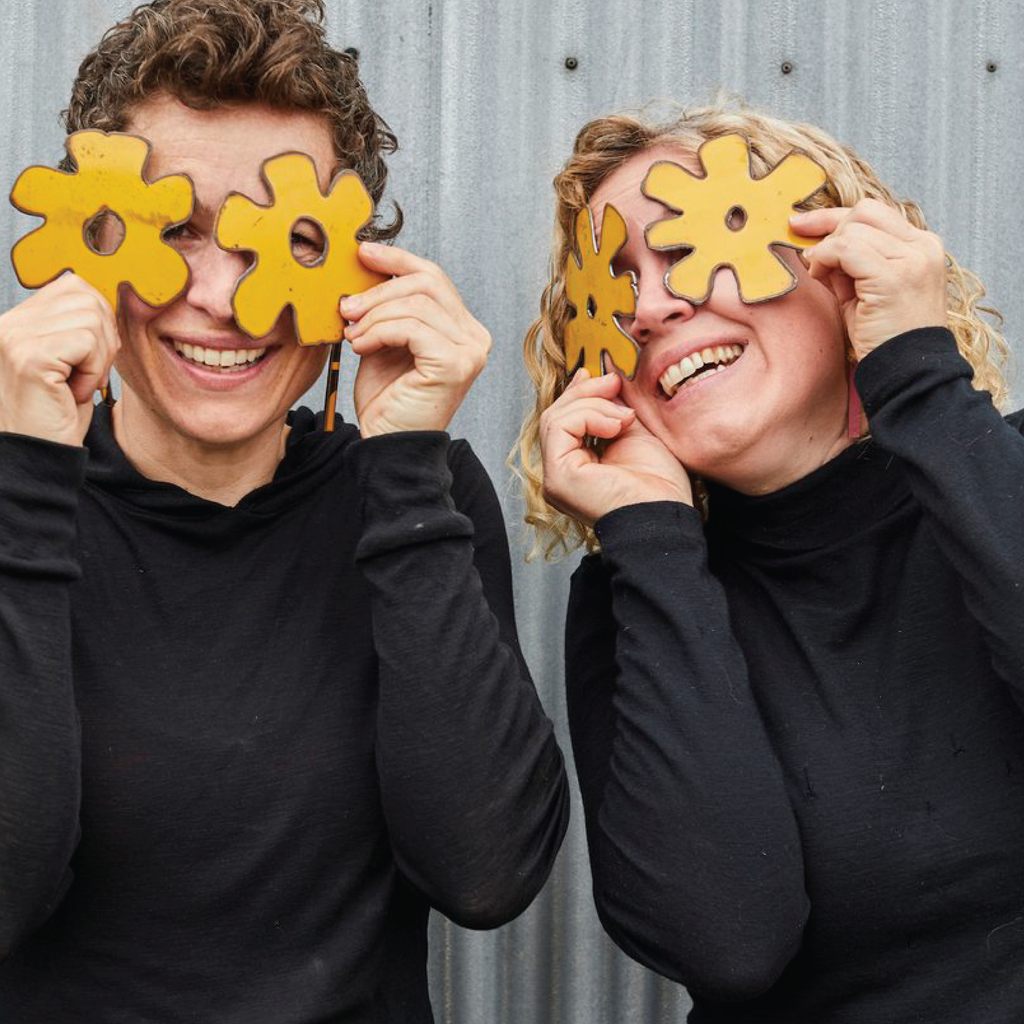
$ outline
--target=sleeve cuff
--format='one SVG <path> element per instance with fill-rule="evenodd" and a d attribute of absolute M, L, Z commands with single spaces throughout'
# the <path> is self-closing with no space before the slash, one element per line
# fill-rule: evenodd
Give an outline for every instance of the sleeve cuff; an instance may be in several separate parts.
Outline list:
<path fill-rule="evenodd" d="M 868 354 L 858 365 L 855 374 L 855 382 L 859 396 L 869 417 L 891 400 L 909 389 L 931 388 L 963 376 L 969 381 L 973 375 L 972 366 L 960 355 L 954 335 L 944 327 L 918 328 L 893 337 Z"/>
<path fill-rule="evenodd" d="M 445 432 L 424 431 L 387 434 L 357 441 L 352 445 L 349 456 L 362 494 L 363 508 L 363 534 L 357 549 L 357 559 L 363 559 L 388 550 L 440 539 L 473 536 L 473 528 L 469 519 L 456 511 L 451 495 L 452 474 L 448 462 L 449 436 Z"/>
<path fill-rule="evenodd" d="M 694 507 L 682 502 L 653 501 L 639 503 L 618 508 L 600 518 L 594 525 L 595 534 L 600 542 L 603 556 L 614 560 L 617 553 L 639 548 L 664 552 L 695 542 L 704 545 L 703 528 L 700 515 Z"/>

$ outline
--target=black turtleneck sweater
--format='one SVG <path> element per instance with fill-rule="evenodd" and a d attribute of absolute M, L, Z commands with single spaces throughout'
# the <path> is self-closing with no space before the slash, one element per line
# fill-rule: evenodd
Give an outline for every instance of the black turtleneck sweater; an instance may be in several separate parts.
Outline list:
<path fill-rule="evenodd" d="M 584 803 L 597 903 L 604 926 L 628 954 L 691 990 L 694 1024 L 1019 1024 L 1024 1018 L 1024 540 L 1020 514 L 1024 491 L 1024 415 L 1001 419 L 987 395 L 971 389 L 971 372 L 948 332 L 934 328 L 898 336 L 865 358 L 855 378 L 874 435 L 780 492 L 756 498 L 714 487 L 707 529 L 688 505 L 655 502 L 618 509 L 596 524 L 602 552 L 585 558 L 574 578 L 567 627 L 567 679 L 572 737 Z"/>
<path fill-rule="evenodd" d="M 545 881 L 565 828 L 568 807 L 562 759 L 521 657 L 515 631 L 503 520 L 489 480 L 467 445 L 435 432 L 359 440 L 352 426 L 325 436 L 302 409 L 276 477 L 230 509 L 138 475 L 119 451 L 101 407 L 83 449 L 0 433 L 0 1020 L 14 1024 L 356 1024 L 423 1024 L 431 1019 L 425 972 L 426 920 L 430 906 L 468 927 L 493 927 L 520 913 Z"/>

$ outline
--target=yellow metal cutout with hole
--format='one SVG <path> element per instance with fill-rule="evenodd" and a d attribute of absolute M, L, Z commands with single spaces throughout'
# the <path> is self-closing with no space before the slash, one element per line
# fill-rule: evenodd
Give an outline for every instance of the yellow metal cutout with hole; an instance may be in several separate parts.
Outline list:
<path fill-rule="evenodd" d="M 119 284 L 126 283 L 149 305 L 158 307 L 175 299 L 187 285 L 190 268 L 180 254 L 161 239 L 164 229 L 187 222 L 192 216 L 194 189 L 186 175 L 170 175 L 153 182 L 145 181 L 145 167 L 151 149 L 145 139 L 126 134 L 86 130 L 71 134 L 65 144 L 76 169 L 71 174 L 40 166 L 29 167 L 16 179 L 9 201 L 20 211 L 46 218 L 43 225 L 17 241 L 10 254 L 18 280 L 25 288 L 39 288 L 69 269 L 97 289 L 117 312 Z M 92 246 L 90 236 L 100 214 L 110 211 L 121 224 L 124 235 L 119 244 L 109 253 L 100 252 Z"/>
<path fill-rule="evenodd" d="M 795 275 L 771 246 L 779 244 L 802 250 L 818 240 L 801 236 L 790 230 L 788 219 L 797 205 L 826 184 L 825 171 L 805 154 L 790 153 L 761 179 L 752 178 L 748 142 L 737 134 L 705 141 L 698 152 L 703 178 L 670 161 L 658 161 L 651 166 L 641 188 L 645 195 L 677 211 L 679 215 L 651 223 L 645 232 L 648 246 L 659 251 L 686 247 L 693 250 L 669 268 L 665 281 L 670 293 L 697 304 L 706 300 L 717 268 L 728 266 L 733 268 L 743 302 L 760 302 L 785 294 L 797 285 Z"/>
<path fill-rule="evenodd" d="M 265 207 L 238 193 L 229 194 L 218 215 L 215 235 L 221 248 L 253 251 L 256 260 L 239 281 L 232 301 L 237 324 L 255 339 L 269 334 L 282 311 L 290 305 L 294 311 L 298 341 L 303 345 L 334 343 L 342 339 L 344 323 L 338 308 L 341 297 L 356 294 L 388 278 L 367 268 L 359 261 L 357 233 L 370 221 L 374 203 L 358 175 L 349 169 L 338 173 L 325 196 L 320 190 L 313 159 L 301 153 L 286 153 L 265 161 L 261 171 L 273 200 Z M 323 227 L 324 255 L 310 266 L 299 261 L 292 251 L 292 233 L 296 223 L 307 219 Z"/>
<path fill-rule="evenodd" d="M 617 315 L 633 315 L 636 305 L 636 292 L 632 272 L 615 276 L 611 264 L 627 237 L 625 222 L 616 209 L 608 203 L 604 208 L 600 245 L 598 246 L 592 212 L 588 205 L 578 212 L 575 221 L 576 253 L 570 253 L 565 269 L 565 293 L 576 312 L 563 328 L 567 375 L 573 373 L 580 363 L 595 377 L 602 373 L 602 354 L 607 354 L 620 370 L 631 377 L 636 370 L 637 350 L 632 340 L 615 319 Z"/>

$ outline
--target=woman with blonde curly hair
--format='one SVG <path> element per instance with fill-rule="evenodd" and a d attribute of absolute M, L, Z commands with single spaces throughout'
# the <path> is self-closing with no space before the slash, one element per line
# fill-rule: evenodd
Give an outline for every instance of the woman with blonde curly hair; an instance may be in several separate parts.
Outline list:
<path fill-rule="evenodd" d="M 586 124 L 555 184 L 558 206 L 551 280 L 525 347 L 538 398 L 518 446 L 531 522 L 548 550 L 583 542 L 590 549 L 573 578 L 566 629 L 569 720 L 586 817 L 596 902 L 604 927 L 629 956 L 688 987 L 699 1024 L 1024 1020 L 1024 546 L 1017 507 L 1024 490 L 1024 414 L 1002 418 L 1004 342 L 979 313 L 980 283 L 948 256 L 914 204 L 899 202 L 861 159 L 817 129 L 718 104 L 654 125 L 622 115 Z M 731 269 L 717 269 L 707 298 L 699 306 L 668 291 L 665 275 L 682 254 L 647 247 L 644 228 L 669 212 L 640 188 L 653 162 L 669 159 L 698 174 L 700 145 L 730 133 L 745 137 L 756 177 L 797 149 L 825 169 L 826 185 L 790 222 L 796 232 L 819 240 L 803 254 L 778 250 L 797 279 L 792 291 L 764 303 L 744 304 Z M 588 203 L 598 226 L 608 203 L 623 216 L 629 234 L 612 267 L 636 275 L 636 313 L 619 319 L 639 350 L 633 379 L 566 366 L 562 337 L 573 313 L 562 280 L 577 213 Z"/>

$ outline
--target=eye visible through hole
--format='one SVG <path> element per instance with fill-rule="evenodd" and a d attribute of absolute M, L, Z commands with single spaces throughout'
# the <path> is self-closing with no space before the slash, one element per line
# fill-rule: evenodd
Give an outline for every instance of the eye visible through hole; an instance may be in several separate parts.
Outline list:
<path fill-rule="evenodd" d="M 91 251 L 100 255 L 111 255 L 119 249 L 124 240 L 126 232 L 124 223 L 118 215 L 105 206 L 96 214 L 86 222 L 83 230 L 85 242 Z"/>
<path fill-rule="evenodd" d="M 597 309 L 596 303 L 592 295 L 588 295 L 586 310 L 588 315 L 592 320 L 595 317 Z"/>
<path fill-rule="evenodd" d="M 327 247 L 326 233 L 321 225 L 311 218 L 303 218 L 296 221 L 291 230 L 290 241 L 292 254 L 296 261 L 306 266 L 315 266 L 321 264 L 326 257 Z"/>
<path fill-rule="evenodd" d="M 745 210 L 739 206 L 733 206 L 728 212 L 726 216 L 726 224 L 729 229 L 733 231 L 739 231 L 747 224 L 747 215 Z"/>

